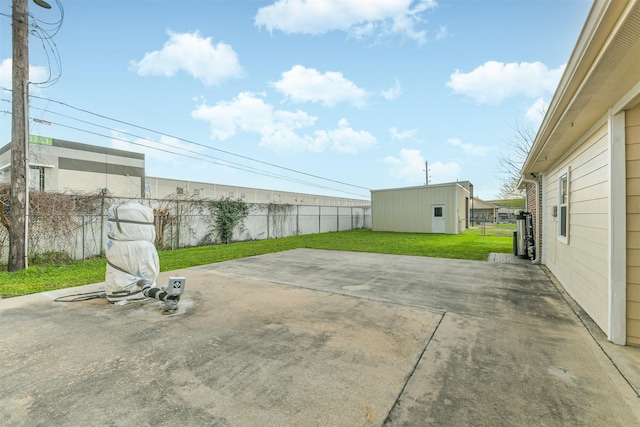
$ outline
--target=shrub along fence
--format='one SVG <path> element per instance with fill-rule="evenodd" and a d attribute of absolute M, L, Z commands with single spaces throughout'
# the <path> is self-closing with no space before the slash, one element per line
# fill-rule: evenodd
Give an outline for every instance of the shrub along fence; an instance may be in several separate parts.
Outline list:
<path fill-rule="evenodd" d="M 276 204 L 245 204 L 242 200 L 156 199 L 130 199 L 92 196 L 92 202 L 65 204 L 65 212 L 50 212 L 45 215 L 30 216 L 29 227 L 29 258 L 31 263 L 47 258 L 79 260 L 102 255 L 107 241 L 106 223 L 109 207 L 125 203 L 137 202 L 154 209 L 156 233 L 156 247 L 160 250 L 171 250 L 182 248 L 249 240 L 259 240 L 299 235 L 367 228 L 371 228 L 371 206 L 319 206 Z M 0 263 L 7 265 L 9 249 L 9 233 L 6 227 L 0 227 Z M 76 201 L 79 196 L 72 196 Z"/>

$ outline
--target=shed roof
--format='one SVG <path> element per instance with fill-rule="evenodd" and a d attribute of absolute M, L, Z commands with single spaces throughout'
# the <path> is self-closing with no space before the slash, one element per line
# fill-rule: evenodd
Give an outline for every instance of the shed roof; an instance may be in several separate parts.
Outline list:
<path fill-rule="evenodd" d="M 416 186 L 404 187 L 392 188 L 382 189 L 370 190 L 371 192 L 388 191 L 404 190 L 417 189 L 425 189 L 441 187 L 450 186 L 452 187 L 457 186 L 463 189 L 468 192 L 470 191 L 461 184 L 470 184 L 469 181 L 464 181 L 460 182 L 455 182 L 435 184 L 424 185 Z M 472 188 L 472 183 L 471 186 Z"/>

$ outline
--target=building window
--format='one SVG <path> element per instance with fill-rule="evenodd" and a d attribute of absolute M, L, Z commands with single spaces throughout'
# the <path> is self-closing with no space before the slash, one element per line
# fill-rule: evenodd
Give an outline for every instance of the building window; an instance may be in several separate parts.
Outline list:
<path fill-rule="evenodd" d="M 558 240 L 566 244 L 569 244 L 569 205 L 570 201 L 569 174 L 569 169 L 565 169 L 560 172 L 558 180 Z"/>
<path fill-rule="evenodd" d="M 181 195 L 183 194 L 183 188 L 181 187 L 177 187 L 176 190 L 176 194 Z"/>
<path fill-rule="evenodd" d="M 29 186 L 37 191 L 45 191 L 45 168 L 40 166 L 30 166 L 30 176 L 29 174 L 30 181 Z"/>
<path fill-rule="evenodd" d="M 200 196 L 200 189 L 195 188 L 197 189 L 193 189 L 193 195 L 196 196 Z"/>
<path fill-rule="evenodd" d="M 434 217 L 443 217 L 443 208 L 438 206 L 436 207 L 434 207 Z"/>

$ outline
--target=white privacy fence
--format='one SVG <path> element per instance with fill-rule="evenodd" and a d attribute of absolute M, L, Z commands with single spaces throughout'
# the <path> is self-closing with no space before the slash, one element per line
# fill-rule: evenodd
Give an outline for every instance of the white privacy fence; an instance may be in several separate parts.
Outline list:
<path fill-rule="evenodd" d="M 250 213 L 241 224 L 234 229 L 233 241 L 259 240 L 285 237 L 304 234 L 310 234 L 371 228 L 371 206 L 348 207 L 340 206 L 316 206 L 260 204 L 248 204 Z M 107 240 L 106 213 L 109 205 L 118 204 L 111 200 L 108 204 L 101 206 L 105 214 L 79 214 L 67 215 L 58 221 L 55 217 L 42 220 L 31 218 L 29 232 L 29 259 L 45 254 L 60 253 L 74 260 L 85 259 L 103 254 Z M 139 202 L 155 209 L 156 245 L 160 250 L 172 250 L 180 248 L 215 244 L 214 216 L 201 207 L 184 200 L 174 201 L 141 199 L 143 200 L 120 200 L 121 203 L 132 202 Z M 9 249 L 9 236 L 5 227 L 0 227 L 0 263 L 7 265 Z"/>

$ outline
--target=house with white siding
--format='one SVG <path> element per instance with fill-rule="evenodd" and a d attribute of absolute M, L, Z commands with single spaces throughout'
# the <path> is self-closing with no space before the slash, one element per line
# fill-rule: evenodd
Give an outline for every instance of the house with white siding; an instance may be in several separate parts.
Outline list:
<path fill-rule="evenodd" d="M 468 181 L 399 188 L 375 190 L 371 190 L 372 230 L 377 231 L 456 234 L 467 229 L 469 225 L 470 200 L 472 196 L 472 185 Z"/>
<path fill-rule="evenodd" d="M 544 263 L 572 297 L 598 325 L 612 343 L 640 345 L 640 0 L 618 1 L 595 0 L 582 31 L 522 168 L 522 182 L 527 184 L 527 210 L 535 212 L 536 240 L 536 262 Z"/>

